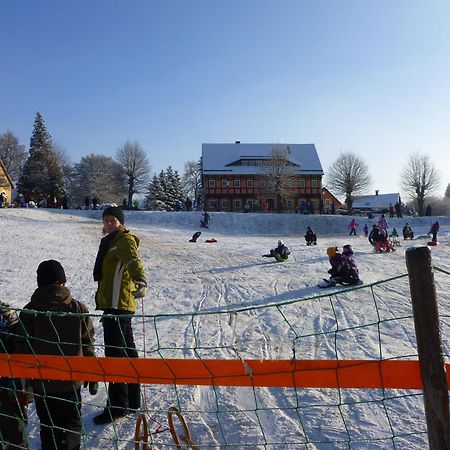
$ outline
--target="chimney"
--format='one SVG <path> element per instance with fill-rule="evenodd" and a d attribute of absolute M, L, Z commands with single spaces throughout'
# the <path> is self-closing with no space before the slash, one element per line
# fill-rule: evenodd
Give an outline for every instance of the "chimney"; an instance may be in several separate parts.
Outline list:
<path fill-rule="evenodd" d="M 375 190 L 375 195 L 378 196 L 379 190 Z"/>
<path fill-rule="evenodd" d="M 240 144 L 240 142 L 241 141 L 237 140 L 236 139 L 235 144 Z"/>

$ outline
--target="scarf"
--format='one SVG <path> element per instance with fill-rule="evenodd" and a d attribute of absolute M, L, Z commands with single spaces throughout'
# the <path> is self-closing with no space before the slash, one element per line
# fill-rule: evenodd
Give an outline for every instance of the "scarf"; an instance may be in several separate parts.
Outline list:
<path fill-rule="evenodd" d="M 93 273 L 94 282 L 101 280 L 102 274 L 102 267 L 103 261 L 110 248 L 111 245 L 117 234 L 119 230 L 109 234 L 103 238 L 101 240 L 97 256 L 96 257 Z"/>

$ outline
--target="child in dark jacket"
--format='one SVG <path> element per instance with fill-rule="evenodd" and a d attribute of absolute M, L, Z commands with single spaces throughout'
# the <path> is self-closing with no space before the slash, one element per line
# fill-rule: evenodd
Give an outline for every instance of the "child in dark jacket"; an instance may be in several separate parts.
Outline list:
<path fill-rule="evenodd" d="M 38 287 L 33 294 L 30 301 L 20 314 L 19 338 L 16 343 L 16 353 L 30 353 L 40 355 L 84 356 L 95 356 L 93 344 L 94 338 L 94 329 L 90 317 L 86 315 L 89 311 L 84 304 L 72 298 L 69 289 L 65 286 L 66 278 L 64 269 L 57 260 L 42 261 L 37 270 L 37 281 Z M 70 450 L 79 449 L 81 444 L 81 388 L 83 381 L 37 380 L 32 381 L 37 413 L 40 423 L 41 448 L 47 450 L 65 449 Z M 92 395 L 97 392 L 97 383 L 88 383 Z"/>
<path fill-rule="evenodd" d="M 26 430 L 27 424 L 27 406 L 32 400 L 31 394 L 26 392 L 24 384 L 24 380 L 13 378 L 0 378 L 0 448 L 11 449 L 28 448 L 28 442 Z M 16 312 L 7 304 L 0 302 L 0 353 L 5 353 L 9 355 L 14 353 L 14 342 L 17 334 L 17 330 L 19 321 Z"/>

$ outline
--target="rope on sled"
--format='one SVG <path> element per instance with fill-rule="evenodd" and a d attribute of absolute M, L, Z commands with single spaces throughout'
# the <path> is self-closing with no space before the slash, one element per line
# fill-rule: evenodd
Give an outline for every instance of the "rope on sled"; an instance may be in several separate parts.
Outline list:
<path fill-rule="evenodd" d="M 188 448 L 194 450 L 200 450 L 200 448 L 192 443 L 188 426 L 184 418 L 180 412 L 176 407 L 170 407 L 168 410 L 168 417 L 169 429 L 173 438 L 177 450 L 187 450 Z M 175 431 L 173 416 L 175 415 L 177 416 L 182 426 L 184 433 L 179 439 L 176 429 Z M 185 444 L 189 447 L 182 447 L 180 443 L 180 438 Z"/>

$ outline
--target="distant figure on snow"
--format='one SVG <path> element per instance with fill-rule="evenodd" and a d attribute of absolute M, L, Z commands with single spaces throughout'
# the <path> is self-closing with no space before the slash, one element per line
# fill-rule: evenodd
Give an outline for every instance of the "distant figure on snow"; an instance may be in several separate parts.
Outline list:
<path fill-rule="evenodd" d="M 412 240 L 414 237 L 414 233 L 409 223 L 406 223 L 402 231 L 404 240 L 408 240 L 408 239 Z"/>
<path fill-rule="evenodd" d="M 305 236 L 306 244 L 309 245 L 309 246 L 314 244 L 315 246 L 317 243 L 317 237 L 313 230 L 312 230 L 310 226 L 308 226 L 307 229 Z"/>
<path fill-rule="evenodd" d="M 209 215 L 207 211 L 204 211 L 202 215 L 203 219 L 201 221 L 200 226 L 206 228 L 210 227 L 209 226 L 210 215 Z"/>
<path fill-rule="evenodd" d="M 365 237 L 368 237 L 368 226 L 366 223 L 363 228 L 364 233 Z"/>
<path fill-rule="evenodd" d="M 269 254 L 265 254 L 261 256 L 266 257 L 273 257 L 279 262 L 281 262 L 287 260 L 290 253 L 290 252 L 289 248 L 285 245 L 284 244 L 282 240 L 278 240 L 278 244 L 276 248 L 275 249 L 271 249 Z"/>
<path fill-rule="evenodd" d="M 386 220 L 384 214 L 382 214 L 378 222 L 378 226 L 382 229 L 386 230 L 388 229 L 388 225 Z"/>
<path fill-rule="evenodd" d="M 350 230 L 349 236 L 350 235 L 355 235 L 356 237 L 356 227 L 360 226 L 359 225 L 355 220 L 356 219 L 352 219 L 352 220 L 348 226 L 348 227 Z"/>
<path fill-rule="evenodd" d="M 368 237 L 370 244 L 374 246 L 376 252 L 380 253 L 384 250 L 385 251 L 389 251 L 393 250 L 388 240 L 388 235 L 386 230 L 374 224 L 371 232 Z"/>
<path fill-rule="evenodd" d="M 394 208 L 391 202 L 389 205 L 389 216 L 390 218 L 394 218 Z"/>
<path fill-rule="evenodd" d="M 437 243 L 437 234 L 439 230 L 439 224 L 437 220 L 431 227 L 430 232 L 429 230 L 428 234 L 432 234 L 432 241 L 436 243 Z"/>
<path fill-rule="evenodd" d="M 197 242 L 197 240 L 200 236 L 202 233 L 200 231 L 196 231 L 198 232 L 194 233 L 192 237 L 189 241 L 190 242 Z"/>

